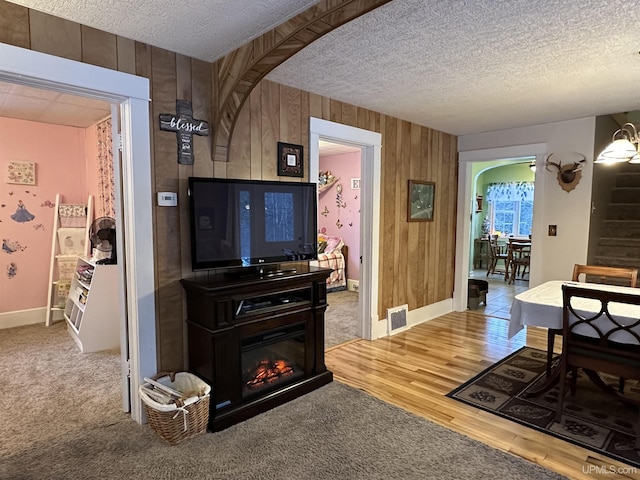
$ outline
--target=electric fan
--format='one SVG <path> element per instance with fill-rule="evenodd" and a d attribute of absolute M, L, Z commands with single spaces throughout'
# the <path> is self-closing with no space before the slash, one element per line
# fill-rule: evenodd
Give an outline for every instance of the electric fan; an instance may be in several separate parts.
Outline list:
<path fill-rule="evenodd" d="M 100 217 L 93 222 L 91 226 L 89 235 L 92 246 L 92 256 L 96 263 L 105 264 L 116 264 L 116 240 L 115 219 L 108 217 Z"/>

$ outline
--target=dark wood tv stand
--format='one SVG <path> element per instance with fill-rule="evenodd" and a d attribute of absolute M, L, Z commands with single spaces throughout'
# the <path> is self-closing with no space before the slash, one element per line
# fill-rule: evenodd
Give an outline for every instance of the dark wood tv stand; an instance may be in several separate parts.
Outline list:
<path fill-rule="evenodd" d="M 209 430 L 218 431 L 307 393 L 332 381 L 332 373 L 326 369 L 324 361 L 324 314 L 327 307 L 326 280 L 332 270 L 315 267 L 303 263 L 285 267 L 296 271 L 262 278 L 210 274 L 181 280 L 187 296 L 188 369 L 212 386 L 209 421 Z M 287 370 L 281 377 L 274 374 L 262 383 L 258 383 L 251 375 L 257 358 L 261 355 L 267 357 L 278 354 L 286 358 Z"/>

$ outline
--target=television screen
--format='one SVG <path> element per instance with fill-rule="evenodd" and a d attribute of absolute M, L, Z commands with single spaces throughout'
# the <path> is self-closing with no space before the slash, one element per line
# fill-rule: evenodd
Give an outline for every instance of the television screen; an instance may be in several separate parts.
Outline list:
<path fill-rule="evenodd" d="M 313 260 L 317 258 L 317 201 L 316 184 L 310 183 L 242 180 L 190 177 L 189 181 L 192 263 L 193 270 L 239 266 L 250 266 L 295 261 Z"/>

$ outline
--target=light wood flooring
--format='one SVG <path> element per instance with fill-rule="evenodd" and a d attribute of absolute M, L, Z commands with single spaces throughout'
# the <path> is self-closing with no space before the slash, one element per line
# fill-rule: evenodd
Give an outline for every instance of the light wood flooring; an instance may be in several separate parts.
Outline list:
<path fill-rule="evenodd" d="M 493 447 L 527 459 L 573 479 L 640 479 L 640 470 L 561 440 L 448 398 L 445 394 L 512 352 L 525 345 L 542 349 L 546 349 L 546 330 L 533 328 L 521 331 L 511 339 L 507 338 L 507 320 L 493 316 L 485 316 L 481 311 L 469 311 L 460 313 L 454 312 L 413 327 L 405 332 L 373 341 L 357 340 L 329 349 L 325 356 L 327 366 L 337 380 L 365 391 L 372 395 Z M 428 450 L 428 438 L 423 447 Z"/>

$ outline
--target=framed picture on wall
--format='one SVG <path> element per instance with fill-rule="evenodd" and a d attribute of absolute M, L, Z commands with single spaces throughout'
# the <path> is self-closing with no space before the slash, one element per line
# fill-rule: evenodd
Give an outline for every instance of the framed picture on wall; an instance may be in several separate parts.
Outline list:
<path fill-rule="evenodd" d="M 298 145 L 278 142 L 278 157 L 277 172 L 278 176 L 303 177 L 304 174 L 303 169 L 303 145 Z"/>
<path fill-rule="evenodd" d="M 32 185 L 36 185 L 36 165 L 34 162 L 16 161 L 12 161 L 7 164 L 6 179 L 6 183 L 11 184 Z"/>
<path fill-rule="evenodd" d="M 409 180 L 408 191 L 408 221 L 412 222 L 423 221 L 433 221 L 434 217 L 435 189 L 435 183 L 425 181 Z"/>

